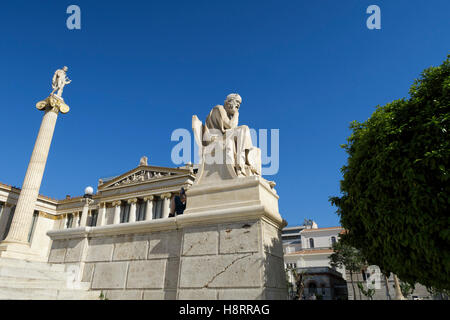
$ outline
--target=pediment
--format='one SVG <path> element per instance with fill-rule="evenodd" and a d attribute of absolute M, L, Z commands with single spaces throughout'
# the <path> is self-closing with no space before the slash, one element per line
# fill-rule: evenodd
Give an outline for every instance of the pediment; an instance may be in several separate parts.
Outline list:
<path fill-rule="evenodd" d="M 100 178 L 98 188 L 100 190 L 104 190 L 112 188 L 121 187 L 137 184 L 150 181 L 164 179 L 176 176 L 189 174 L 192 172 L 188 169 L 184 169 L 170 168 L 151 166 L 140 166 L 136 168 L 110 180 L 103 182 Z"/>

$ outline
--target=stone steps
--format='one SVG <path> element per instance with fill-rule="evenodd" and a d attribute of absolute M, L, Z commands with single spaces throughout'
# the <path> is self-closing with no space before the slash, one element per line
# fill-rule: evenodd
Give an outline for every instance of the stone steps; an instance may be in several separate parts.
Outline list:
<path fill-rule="evenodd" d="M 39 270 L 58 271 L 64 272 L 65 268 L 66 267 L 62 264 L 51 264 L 44 262 L 38 262 L 23 260 L 14 259 L 6 258 L 0 258 L 0 267 L 3 266 L 11 267 L 24 268 L 30 268 L 35 270 Z"/>
<path fill-rule="evenodd" d="M 74 290 L 47 289 L 39 288 L 40 289 L 32 288 L 19 288 L 1 287 L 0 285 L 0 300 L 94 300 L 99 299 L 100 293 L 96 291 Z"/>
<path fill-rule="evenodd" d="M 31 279 L 54 280 L 66 280 L 68 275 L 66 272 L 47 270 L 27 268 L 22 268 L 6 266 L 0 266 L 0 278 L 20 278 Z"/>
<path fill-rule="evenodd" d="M 17 300 L 92 300 L 99 299 L 100 291 L 89 291 L 90 283 L 74 283 L 70 281 L 71 277 L 70 272 L 65 272 L 65 266 L 62 265 L 28 261 L 24 260 L 0 258 L 0 299 Z"/>

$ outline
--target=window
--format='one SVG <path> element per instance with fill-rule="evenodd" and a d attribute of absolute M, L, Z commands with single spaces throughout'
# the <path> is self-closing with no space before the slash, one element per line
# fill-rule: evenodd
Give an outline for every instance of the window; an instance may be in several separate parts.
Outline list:
<path fill-rule="evenodd" d="M 310 247 L 310 248 L 314 248 L 314 239 L 312 238 L 309 239 Z"/>
<path fill-rule="evenodd" d="M 98 210 L 93 210 L 92 209 L 91 214 L 88 218 L 88 222 L 87 225 L 91 227 L 93 227 L 97 225 L 98 214 Z"/>
<path fill-rule="evenodd" d="M 315 282 L 311 282 L 311 284 L 310 282 L 308 287 L 309 291 L 309 294 L 316 294 L 317 290 L 317 286 Z"/>
<path fill-rule="evenodd" d="M 146 204 L 147 206 L 146 202 L 141 199 L 138 199 L 136 211 L 136 221 L 141 221 L 145 220 L 146 216 L 145 218 Z"/>
<path fill-rule="evenodd" d="M 73 218 L 73 214 L 69 214 L 67 215 L 66 228 L 71 228 L 72 226 Z"/>
<path fill-rule="evenodd" d="M 13 218 L 16 207 L 17 206 L 13 206 L 10 211 L 6 227 L 5 231 L 3 235 L 2 240 L 6 239 L 7 236 L 9 232 Z"/>
<path fill-rule="evenodd" d="M 331 238 L 331 243 L 333 246 L 336 242 L 336 238 L 337 237 L 333 236 Z"/>
<path fill-rule="evenodd" d="M 32 219 L 32 222 L 30 230 L 28 236 L 28 242 L 31 243 L 34 233 L 34 232 L 37 222 L 39 216 L 39 212 L 38 211 L 34 211 Z"/>
<path fill-rule="evenodd" d="M 120 215 L 120 223 L 125 223 L 129 222 L 130 204 L 127 203 L 121 206 Z"/>

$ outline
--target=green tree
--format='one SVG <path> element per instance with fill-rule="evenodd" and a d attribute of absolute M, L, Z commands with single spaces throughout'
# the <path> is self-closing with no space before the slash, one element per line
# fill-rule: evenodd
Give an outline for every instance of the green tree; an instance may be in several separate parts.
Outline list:
<path fill-rule="evenodd" d="M 362 283 L 361 282 L 357 282 L 359 283 L 357 284 L 360 291 L 367 297 L 371 300 L 373 300 L 373 297 L 375 293 L 375 289 L 371 288 L 364 289 L 364 287 Z"/>
<path fill-rule="evenodd" d="M 343 147 L 348 154 L 348 163 L 342 168 L 341 197 L 333 197 L 329 200 L 336 206 L 342 225 L 348 232 L 341 239 L 347 244 L 360 250 L 369 264 L 377 265 L 385 272 L 393 272 L 404 281 L 411 284 L 418 283 L 438 289 L 450 289 L 450 230 L 449 226 L 450 182 L 450 138 L 449 134 L 450 110 L 450 54 L 441 66 L 427 68 L 410 88 L 410 98 L 397 100 L 382 107 L 378 106 L 376 110 L 368 120 L 362 123 L 354 121 L 351 125 L 352 133 Z"/>
<path fill-rule="evenodd" d="M 302 300 L 303 298 L 303 294 L 305 286 L 305 281 L 307 277 L 306 273 L 305 271 L 297 272 L 297 268 L 288 268 L 286 271 L 288 276 L 288 278 L 290 273 L 293 277 L 295 284 L 295 295 L 294 299 L 298 300 Z M 288 281 L 289 291 L 290 293 L 294 289 L 294 285 Z"/>
<path fill-rule="evenodd" d="M 414 292 L 415 288 L 415 285 L 412 285 L 406 282 L 400 281 L 400 288 L 402 293 L 405 298 L 407 297 Z"/>
<path fill-rule="evenodd" d="M 340 268 L 344 267 L 349 272 L 350 276 L 350 281 L 352 286 L 354 299 L 356 300 L 356 292 L 353 279 L 353 274 L 356 272 L 360 272 L 364 267 L 364 259 L 359 250 L 355 249 L 355 248 L 345 244 L 341 241 L 337 241 L 333 246 L 333 253 L 329 256 L 330 261 L 330 265 L 335 268 Z"/>

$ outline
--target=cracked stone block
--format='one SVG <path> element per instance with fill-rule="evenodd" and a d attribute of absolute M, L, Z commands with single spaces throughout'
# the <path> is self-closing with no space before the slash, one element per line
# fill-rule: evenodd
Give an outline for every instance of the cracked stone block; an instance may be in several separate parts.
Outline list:
<path fill-rule="evenodd" d="M 264 299 L 264 289 L 260 288 L 256 289 L 223 289 L 218 291 L 218 299 L 221 300 L 259 300 Z"/>
<path fill-rule="evenodd" d="M 249 222 L 244 222 L 221 225 L 219 228 L 220 240 L 220 246 L 219 251 L 221 254 L 226 253 L 234 253 L 255 252 L 259 252 L 259 223 L 256 221 L 247 221 Z"/>
<path fill-rule="evenodd" d="M 83 273 L 81 281 L 84 282 L 91 282 L 93 273 L 94 271 L 95 264 L 93 263 L 86 263 L 84 266 Z"/>
<path fill-rule="evenodd" d="M 287 290 L 285 289 L 265 289 L 265 298 L 263 299 L 270 300 L 287 300 Z"/>
<path fill-rule="evenodd" d="M 200 255 L 213 254 L 217 254 L 218 250 L 218 230 L 217 226 L 209 226 L 207 227 L 203 227 L 189 228 L 185 229 L 183 237 L 183 255 L 186 256 Z"/>
<path fill-rule="evenodd" d="M 181 266 L 181 271 L 180 288 L 207 288 L 220 287 L 224 288 L 229 287 L 239 288 L 246 287 L 259 287 L 262 285 L 261 274 L 263 266 L 263 262 L 259 254 L 253 253 L 241 254 L 197 257 L 186 257 L 182 259 Z"/>
<path fill-rule="evenodd" d="M 263 229 L 263 244 L 265 252 L 267 252 L 271 254 L 279 257 L 283 257 L 283 250 L 281 238 L 281 230 L 266 222 L 262 222 L 263 226 L 262 231 Z"/>
<path fill-rule="evenodd" d="M 125 284 L 128 265 L 128 262 L 101 262 L 96 264 L 94 271 L 94 274 L 92 282 L 92 289 L 121 289 L 125 288 Z"/>
<path fill-rule="evenodd" d="M 149 237 L 146 235 L 129 235 L 116 239 L 115 247 L 114 248 L 113 261 L 128 260 L 139 260 L 146 259 L 147 254 L 148 250 L 148 241 Z"/>
<path fill-rule="evenodd" d="M 217 298 L 217 294 L 216 290 L 206 289 L 199 290 L 195 290 L 183 289 L 184 290 L 179 290 L 178 299 L 181 300 L 216 300 Z"/>
<path fill-rule="evenodd" d="M 89 241 L 89 246 L 88 251 L 86 257 L 86 262 L 102 262 L 111 261 L 111 257 L 113 252 L 113 246 L 114 248 L 113 240 L 109 238 L 102 239 L 101 237 L 97 239 L 93 239 Z"/>
<path fill-rule="evenodd" d="M 167 289 L 176 289 L 178 284 L 178 274 L 180 261 L 179 258 L 170 258 L 172 259 L 167 259 L 165 270 L 164 288 Z"/>
<path fill-rule="evenodd" d="M 65 240 L 54 240 L 52 244 L 51 249 L 49 256 L 49 263 L 62 263 L 64 262 L 64 258 L 66 254 L 67 241 Z"/>
<path fill-rule="evenodd" d="M 176 300 L 176 290 L 144 290 L 144 294 L 143 299 L 146 300 Z"/>
<path fill-rule="evenodd" d="M 160 232 L 154 233 L 150 235 L 148 256 L 147 259 L 157 259 L 173 257 L 180 257 L 181 241 L 181 232 L 175 231 L 165 232 Z"/>
<path fill-rule="evenodd" d="M 77 262 L 81 261 L 81 258 L 86 240 L 87 239 L 74 239 L 68 241 L 67 246 L 65 258 L 64 262 L 66 263 L 71 262 Z"/>
<path fill-rule="evenodd" d="M 130 266 L 128 272 L 127 288 L 149 288 L 162 289 L 164 286 L 164 279 L 166 275 L 166 260 L 151 260 L 147 261 L 134 261 L 130 262 Z"/>
<path fill-rule="evenodd" d="M 105 295 L 107 299 L 112 300 L 142 300 L 142 291 L 140 290 L 108 290 Z"/>
<path fill-rule="evenodd" d="M 284 260 L 281 258 L 270 254 L 266 254 L 264 273 L 265 277 L 265 286 L 271 288 L 277 288 L 282 289 L 286 287 L 286 281 L 284 267 Z"/>

